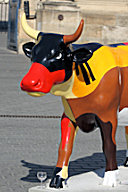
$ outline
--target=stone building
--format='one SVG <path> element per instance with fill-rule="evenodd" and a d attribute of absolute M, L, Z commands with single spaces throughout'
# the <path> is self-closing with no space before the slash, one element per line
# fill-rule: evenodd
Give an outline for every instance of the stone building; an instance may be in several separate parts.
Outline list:
<path fill-rule="evenodd" d="M 106 44 L 108 43 L 123 42 L 128 41 L 128 0 L 29 0 L 30 10 L 30 16 L 36 15 L 36 19 L 28 19 L 28 23 L 33 27 L 44 32 L 48 32 L 66 34 L 70 34 L 74 32 L 80 21 L 82 17 L 85 22 L 84 29 L 80 39 L 79 39 L 78 43 L 97 42 Z M 18 21 L 18 49 L 21 54 L 21 48 L 23 43 L 29 40 L 28 36 L 24 34 L 21 25 Z M 24 10 L 24 1 L 21 1 L 21 5 L 19 11 L 19 21 Z"/>

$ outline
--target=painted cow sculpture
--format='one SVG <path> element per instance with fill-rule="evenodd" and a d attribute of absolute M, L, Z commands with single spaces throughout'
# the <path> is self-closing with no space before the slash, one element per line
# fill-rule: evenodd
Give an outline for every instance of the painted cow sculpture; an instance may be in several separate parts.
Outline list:
<path fill-rule="evenodd" d="M 36 40 L 36 43 L 30 42 L 23 45 L 23 49 L 26 55 L 31 58 L 32 64 L 28 72 L 22 80 L 20 85 L 22 90 L 28 92 L 29 95 L 36 96 L 42 96 L 49 92 L 57 96 L 61 96 L 64 108 L 64 113 L 61 120 L 61 140 L 58 155 L 58 160 L 53 175 L 53 177 L 50 183 L 50 187 L 59 188 L 63 188 L 63 182 L 68 176 L 68 169 L 69 159 L 72 152 L 73 144 L 76 133 L 79 127 L 84 132 L 89 132 L 98 127 L 100 128 L 103 144 L 103 149 L 106 159 L 106 168 L 104 178 L 103 185 L 115 186 L 118 172 L 118 169 L 116 159 L 116 144 L 115 137 L 118 120 L 118 116 L 119 112 L 126 112 L 128 107 L 128 43 L 114 44 L 105 46 L 99 43 L 77 44 L 71 44 L 74 42 L 80 37 L 83 29 L 84 22 L 82 19 L 79 26 L 74 35 L 63 35 L 39 32 L 33 29 L 27 24 L 25 14 L 22 15 L 22 25 L 24 30 L 28 35 Z M 128 129 L 126 126 L 126 139 L 128 144 Z M 125 166 L 128 161 L 128 149 L 126 157 Z"/>

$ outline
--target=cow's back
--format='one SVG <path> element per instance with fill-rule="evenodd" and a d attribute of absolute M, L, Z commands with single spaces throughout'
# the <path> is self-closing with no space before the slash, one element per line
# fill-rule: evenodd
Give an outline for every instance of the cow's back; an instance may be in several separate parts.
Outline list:
<path fill-rule="evenodd" d="M 72 91 L 75 96 L 79 98 L 79 97 L 83 97 L 88 95 L 92 93 L 98 86 L 101 81 L 105 75 L 107 73 L 112 69 L 118 66 L 116 54 L 114 53 L 115 51 L 115 49 L 111 47 L 107 46 L 101 46 L 101 47 L 94 51 L 92 56 L 87 62 L 92 72 L 95 79 L 96 80 L 92 80 L 90 73 L 87 68 L 85 63 L 83 63 L 83 65 L 87 71 L 88 77 L 90 80 L 90 84 L 87 85 L 85 81 L 84 80 L 82 71 L 80 66 L 78 66 L 79 71 L 79 75 L 78 76 L 75 72 L 74 75 L 74 79 Z"/>

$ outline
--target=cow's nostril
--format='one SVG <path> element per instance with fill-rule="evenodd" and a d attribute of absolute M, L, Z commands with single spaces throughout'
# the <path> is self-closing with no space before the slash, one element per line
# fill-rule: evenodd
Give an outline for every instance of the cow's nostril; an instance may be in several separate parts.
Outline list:
<path fill-rule="evenodd" d="M 35 88 L 33 87 L 37 88 L 40 87 L 41 83 L 41 81 L 39 80 L 29 80 L 23 79 L 25 80 L 22 80 L 20 84 L 21 88 L 28 89 Z"/>
<path fill-rule="evenodd" d="M 32 80 L 31 83 L 31 84 L 33 87 L 37 87 L 40 86 L 41 83 L 40 80 L 36 81 Z"/>

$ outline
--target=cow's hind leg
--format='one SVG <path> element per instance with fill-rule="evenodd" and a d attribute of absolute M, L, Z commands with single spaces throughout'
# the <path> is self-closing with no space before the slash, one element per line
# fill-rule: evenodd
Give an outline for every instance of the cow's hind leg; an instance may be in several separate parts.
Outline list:
<path fill-rule="evenodd" d="M 125 129 L 125 133 L 127 145 L 126 156 L 126 160 L 125 161 L 124 166 L 128 166 L 128 126 L 126 126 Z"/>
<path fill-rule="evenodd" d="M 105 123 L 103 122 L 99 119 L 98 118 L 98 122 L 101 132 L 101 133 L 103 144 L 103 151 L 105 155 L 106 161 L 106 168 L 104 178 L 103 185 L 114 186 L 116 186 L 117 177 L 118 173 L 118 169 L 116 159 L 116 147 L 115 140 L 112 135 L 113 133 L 112 128 L 113 130 L 114 123 L 113 125 L 109 122 Z M 116 127 L 116 122 L 115 125 Z"/>
<path fill-rule="evenodd" d="M 63 114 L 61 122 L 61 140 L 58 153 L 58 159 L 56 167 L 53 174 L 53 177 L 50 183 L 50 187 L 59 188 L 63 188 L 63 186 L 62 182 L 68 178 L 68 169 L 69 159 L 71 155 L 73 146 L 73 143 L 76 131 L 76 128 L 73 122 L 64 114 Z"/>

